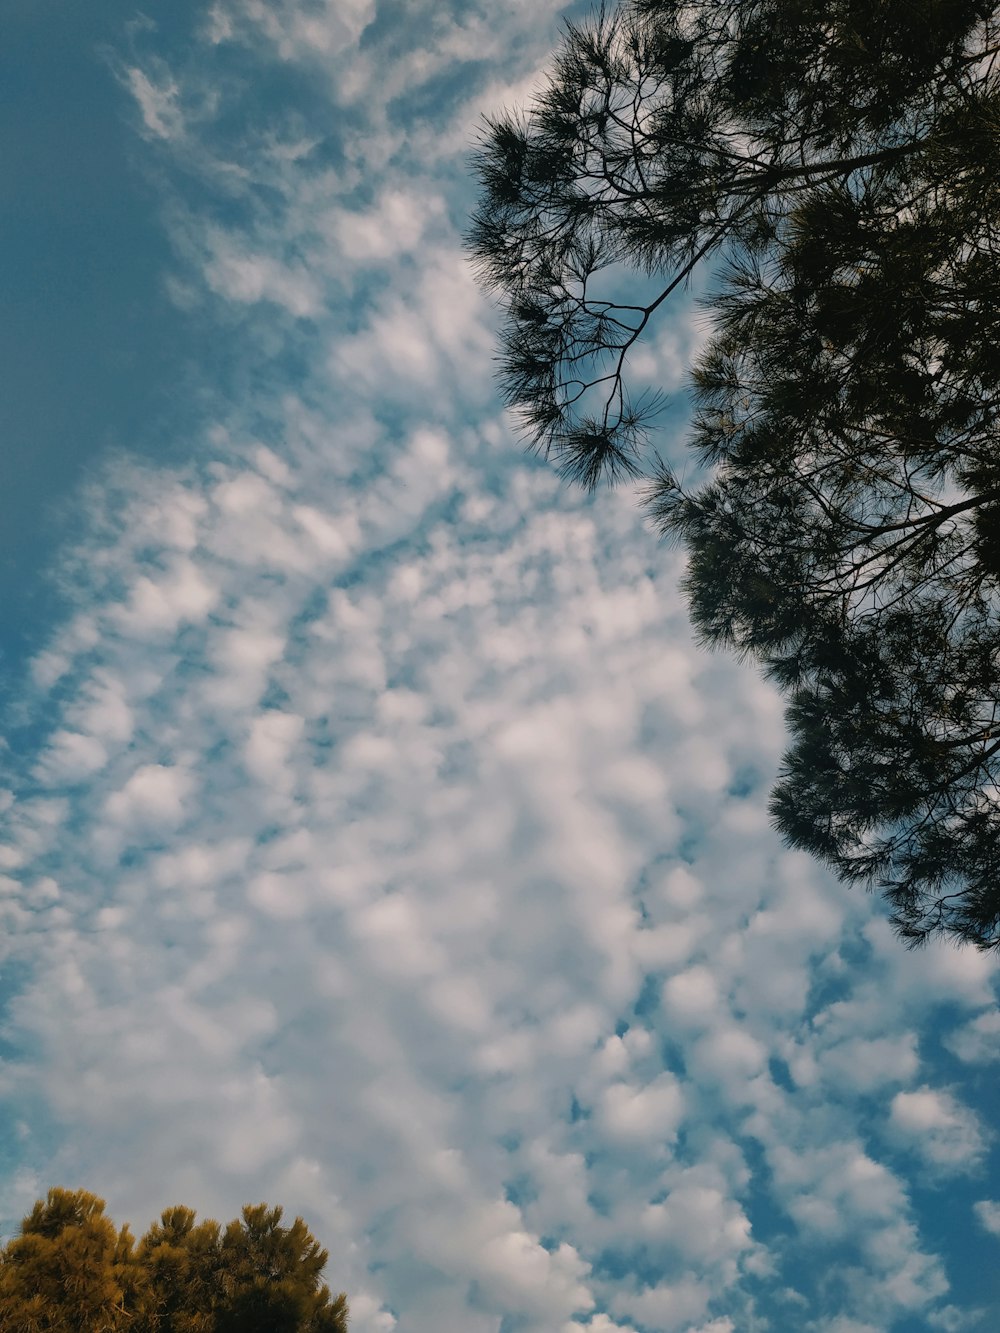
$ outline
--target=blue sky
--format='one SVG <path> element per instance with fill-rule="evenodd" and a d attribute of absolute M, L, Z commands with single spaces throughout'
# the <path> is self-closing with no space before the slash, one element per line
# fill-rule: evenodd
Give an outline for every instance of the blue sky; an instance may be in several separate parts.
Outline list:
<path fill-rule="evenodd" d="M 693 646 L 678 588 L 680 557 L 652 539 L 627 492 L 587 500 L 519 450 L 491 381 L 495 313 L 464 264 L 460 238 L 473 197 L 467 158 L 480 113 L 529 98 L 559 31 L 560 5 L 294 0 L 179 4 L 154 20 L 118 0 L 95 16 L 19 0 L 4 55 L 5 250 L 4 543 L 7 840 L 0 852 L 1 1227 L 6 1235 L 49 1184 L 92 1187 L 138 1229 L 175 1200 L 222 1218 L 263 1197 L 304 1215 L 331 1252 L 330 1281 L 351 1295 L 354 1333 L 711 1333 L 993 1329 L 1000 1304 L 995 1074 L 1000 1030 L 994 959 L 941 946 L 908 955 L 892 937 L 877 901 L 847 892 L 769 831 L 765 797 L 783 746 L 780 702 L 752 670 Z M 640 372 L 677 394 L 705 321 L 681 301 L 643 349 Z M 675 415 L 661 447 L 683 448 Z"/>

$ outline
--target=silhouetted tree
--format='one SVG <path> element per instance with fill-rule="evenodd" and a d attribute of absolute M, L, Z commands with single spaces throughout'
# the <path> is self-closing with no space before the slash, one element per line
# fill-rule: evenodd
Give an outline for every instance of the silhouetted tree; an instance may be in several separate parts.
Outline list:
<path fill-rule="evenodd" d="M 117 1231 L 104 1213 L 104 1201 L 87 1192 L 53 1189 L 23 1221 L 21 1233 L 0 1250 L 0 1328 L 5 1333 L 116 1333 L 127 1328 L 135 1333 L 346 1333 L 349 1313 L 345 1294 L 334 1297 L 320 1279 L 328 1257 L 300 1218 L 283 1228 L 281 1207 L 249 1206 L 224 1231 L 211 1219 L 196 1225 L 194 1211 L 181 1205 L 167 1209 L 136 1246 L 127 1228 Z"/>
<path fill-rule="evenodd" d="M 506 305 L 500 382 L 532 441 L 583 485 L 639 477 L 656 526 L 688 549 L 687 593 L 699 635 L 759 660 L 786 694 L 792 743 L 771 801 L 776 825 L 789 842 L 824 857 L 844 879 L 884 889 L 899 933 L 914 944 L 939 931 L 988 949 L 1000 945 L 1000 643 L 997 596 L 1000 573 L 1000 354 L 1000 91 L 998 7 L 972 0 L 694 0 L 636 0 L 567 33 L 548 81 L 530 112 L 487 122 L 477 161 L 483 190 L 469 239 L 475 264 Z M 691 370 L 695 415 L 690 446 L 702 470 L 687 488 L 647 445 L 659 398 L 628 390 L 627 354 L 699 264 L 712 270 L 711 335 Z"/>

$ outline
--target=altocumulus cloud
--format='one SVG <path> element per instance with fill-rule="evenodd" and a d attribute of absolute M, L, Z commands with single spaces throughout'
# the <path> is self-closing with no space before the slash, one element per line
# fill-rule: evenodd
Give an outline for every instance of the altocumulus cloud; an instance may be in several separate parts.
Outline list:
<path fill-rule="evenodd" d="M 196 464 L 173 470 L 119 464 L 80 497 L 88 529 L 64 554 L 65 615 L 35 663 L 20 706 L 47 722 L 25 742 L 4 803 L 11 836 L 3 854 L 3 955 L 11 977 L 0 1086 L 20 1143 L 3 1176 L 5 1227 L 44 1183 L 89 1183 L 140 1224 L 172 1197 L 224 1216 L 258 1196 L 304 1213 L 332 1251 L 331 1281 L 349 1290 L 356 1333 L 720 1332 L 791 1325 L 816 1332 L 976 1325 L 916 1196 L 978 1171 L 965 1215 L 968 1234 L 993 1245 L 998 1210 L 981 1184 L 991 1140 L 961 1080 L 991 1060 L 997 1023 L 991 959 L 939 949 L 903 954 L 870 901 L 831 885 L 810 862 L 780 849 L 766 825 L 765 793 L 782 745 L 779 702 L 753 673 L 693 647 L 676 587 L 680 563 L 645 534 L 628 496 L 582 500 L 519 455 L 493 399 L 489 376 L 492 314 L 463 265 L 459 235 L 470 200 L 465 160 L 479 110 L 529 91 L 556 34 L 556 6 L 265 4 L 211 6 L 186 51 L 148 47 L 121 57 L 138 133 L 166 181 L 163 213 L 178 255 L 170 289 L 229 346 L 239 393 L 216 398 Z M 670 380 L 701 325 L 683 309 L 643 372 Z"/>

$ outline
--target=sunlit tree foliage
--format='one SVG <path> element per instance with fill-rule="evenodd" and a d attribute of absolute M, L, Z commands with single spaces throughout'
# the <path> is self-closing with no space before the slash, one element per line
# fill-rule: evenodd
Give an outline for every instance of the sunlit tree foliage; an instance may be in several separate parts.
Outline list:
<path fill-rule="evenodd" d="M 288 1228 L 281 1225 L 282 1209 L 251 1205 L 223 1231 L 215 1220 L 196 1223 L 194 1211 L 182 1206 L 169 1207 L 136 1246 L 127 1227 L 117 1230 L 104 1211 L 104 1201 L 87 1192 L 52 1189 L 22 1222 L 21 1232 L 0 1250 L 0 1330 L 10 1333 L 184 1333 L 347 1333 L 348 1309 L 345 1294 L 334 1297 L 320 1279 L 328 1258 L 300 1217 Z"/>

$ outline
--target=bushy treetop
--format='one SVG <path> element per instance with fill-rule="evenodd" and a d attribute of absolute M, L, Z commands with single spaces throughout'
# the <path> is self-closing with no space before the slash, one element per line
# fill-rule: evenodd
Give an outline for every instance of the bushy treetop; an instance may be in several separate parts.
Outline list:
<path fill-rule="evenodd" d="M 333 1297 L 321 1280 L 328 1256 L 299 1217 L 288 1227 L 281 1226 L 281 1207 L 249 1206 L 224 1230 L 213 1220 L 196 1223 L 194 1210 L 181 1206 L 167 1208 L 136 1245 L 127 1227 L 117 1230 L 104 1212 L 105 1202 L 87 1191 L 54 1189 L 23 1219 L 21 1232 L 0 1250 L 0 1329 L 13 1333 L 185 1333 L 347 1333 L 348 1309 L 345 1294 Z"/>

